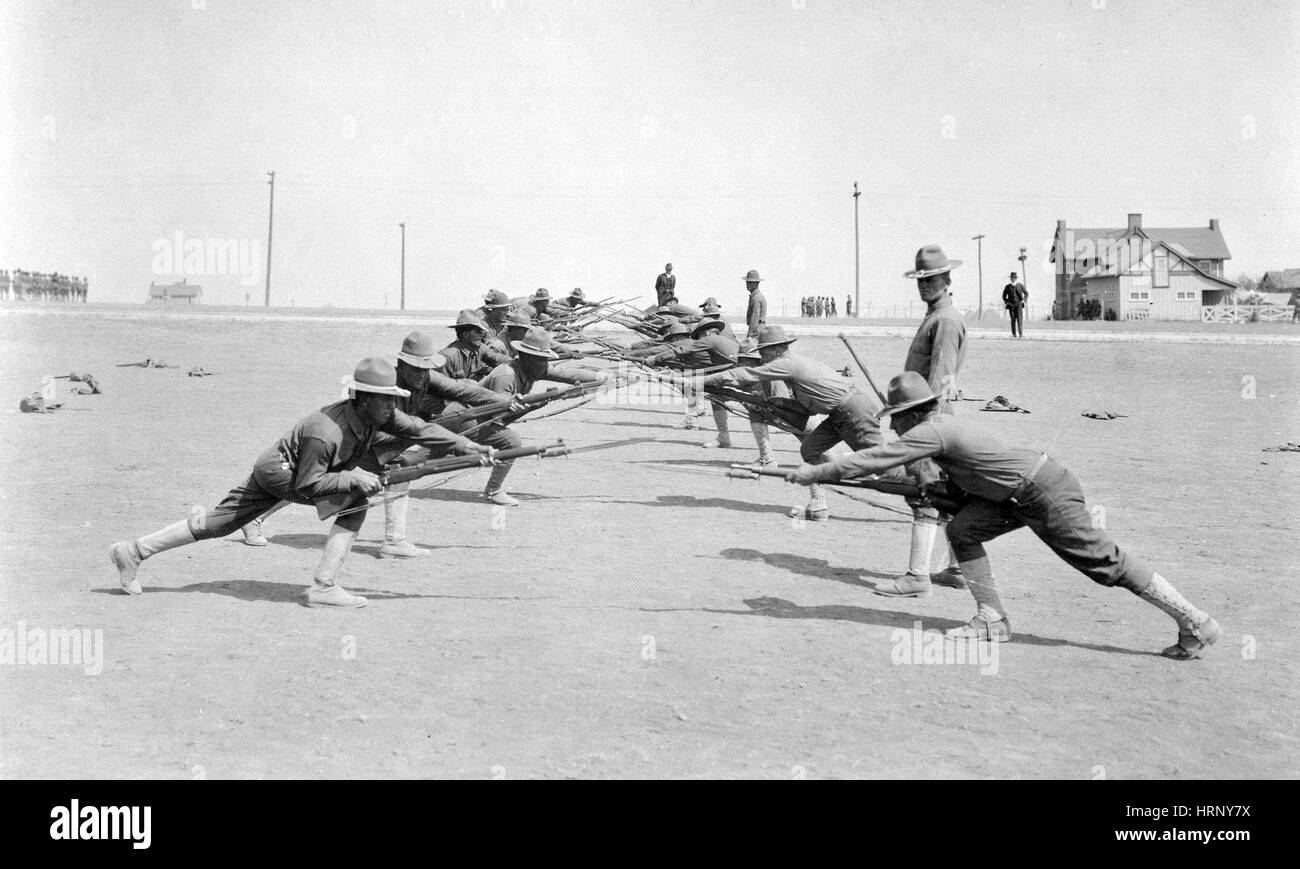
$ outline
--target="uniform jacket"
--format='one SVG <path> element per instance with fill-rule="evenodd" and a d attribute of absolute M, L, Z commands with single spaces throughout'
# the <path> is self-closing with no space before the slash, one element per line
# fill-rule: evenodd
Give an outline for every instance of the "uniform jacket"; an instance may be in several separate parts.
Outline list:
<path fill-rule="evenodd" d="M 349 491 L 350 485 L 343 472 L 355 469 L 366 455 L 377 447 L 409 445 L 422 445 L 445 452 L 469 447 L 468 440 L 436 424 L 422 421 L 398 409 L 384 426 L 366 425 L 359 416 L 350 398 L 323 407 L 301 420 L 258 458 L 257 463 L 275 471 L 289 470 L 292 474 L 290 493 L 302 503 L 310 503 L 324 497 Z"/>
<path fill-rule="evenodd" d="M 1040 451 L 1007 446 L 982 427 L 956 416 L 939 413 L 931 416 L 891 443 L 860 451 L 824 466 L 822 480 L 878 474 L 890 468 L 924 458 L 931 458 L 948 472 L 949 479 L 963 490 L 980 498 L 1000 502 L 1012 497 L 1042 456 Z"/>
<path fill-rule="evenodd" d="M 760 328 L 766 324 L 766 301 L 761 290 L 757 289 L 750 295 L 746 314 L 747 330 L 747 336 L 757 338 Z"/>
<path fill-rule="evenodd" d="M 956 388 L 957 377 L 965 357 L 965 328 L 948 295 L 944 294 L 929 307 L 927 314 L 920 325 L 909 348 L 904 366 L 905 370 L 918 373 L 925 377 L 932 391 L 937 394 L 944 394 L 947 387 Z"/>
<path fill-rule="evenodd" d="M 792 397 L 811 414 L 828 414 L 843 404 L 856 389 L 834 370 L 820 362 L 788 353 L 769 362 L 710 375 L 703 380 L 704 387 L 716 383 L 732 383 L 743 388 L 765 381 L 784 381 L 788 386 Z"/>
<path fill-rule="evenodd" d="M 509 361 L 509 357 L 489 346 L 486 341 L 476 348 L 464 341 L 457 339 L 439 352 L 448 360 L 442 369 L 444 375 L 453 379 L 463 379 L 476 380 L 482 377 L 495 366 Z"/>

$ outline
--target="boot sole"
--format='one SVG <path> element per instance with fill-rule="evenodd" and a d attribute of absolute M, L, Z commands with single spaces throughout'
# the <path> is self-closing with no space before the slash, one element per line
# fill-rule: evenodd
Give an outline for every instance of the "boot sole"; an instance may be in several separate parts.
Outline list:
<path fill-rule="evenodd" d="M 1181 645 L 1182 636 L 1180 634 L 1180 643 L 1166 648 L 1161 651 L 1161 655 L 1172 660 L 1194 660 L 1199 658 L 1202 652 L 1219 640 L 1222 635 L 1222 629 L 1214 619 L 1210 618 L 1202 627 L 1208 629 L 1203 638 L 1191 637 L 1188 638 L 1201 644 L 1196 649 L 1190 649 Z"/>
<path fill-rule="evenodd" d="M 931 589 L 912 592 L 894 592 L 873 588 L 872 590 L 876 595 L 894 598 L 925 598 L 931 595 Z"/>

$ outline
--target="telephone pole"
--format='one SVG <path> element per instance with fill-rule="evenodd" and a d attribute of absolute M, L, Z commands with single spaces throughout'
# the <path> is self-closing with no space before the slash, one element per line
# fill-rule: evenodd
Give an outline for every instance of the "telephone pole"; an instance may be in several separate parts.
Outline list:
<path fill-rule="evenodd" d="M 854 317 L 860 317 L 861 308 L 860 297 L 860 253 L 859 230 L 859 204 L 860 192 L 858 188 L 858 182 L 854 181 L 854 204 L 855 252 L 855 282 Z"/>
<path fill-rule="evenodd" d="M 270 301 L 273 225 L 275 171 L 268 171 L 270 190 L 270 205 L 268 223 L 267 254 L 267 259 L 265 283 L 265 306 L 270 307 Z"/>
<path fill-rule="evenodd" d="M 405 309 L 405 247 L 405 223 L 403 222 L 398 224 L 401 230 L 401 258 L 400 311 Z"/>
<path fill-rule="evenodd" d="M 1027 276 L 1025 268 L 1025 262 L 1027 258 L 1026 254 L 1027 250 L 1025 246 L 1019 249 L 1019 257 L 1018 257 L 1021 267 L 1021 271 L 1020 275 L 1022 284 L 1024 285 L 1027 293 Z"/>
<path fill-rule="evenodd" d="M 977 319 L 982 319 L 983 309 L 982 280 L 982 240 L 985 236 L 981 234 L 971 238 L 977 241 L 977 259 L 979 295 L 979 307 Z"/>

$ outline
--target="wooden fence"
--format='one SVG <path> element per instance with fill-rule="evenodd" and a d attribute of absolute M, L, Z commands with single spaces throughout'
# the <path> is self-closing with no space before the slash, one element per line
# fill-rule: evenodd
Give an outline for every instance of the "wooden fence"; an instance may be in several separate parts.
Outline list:
<path fill-rule="evenodd" d="M 1202 306 L 1201 322 L 1227 323 L 1272 322 L 1291 321 L 1296 313 L 1296 306 L 1288 305 L 1221 305 L 1217 306 Z"/>

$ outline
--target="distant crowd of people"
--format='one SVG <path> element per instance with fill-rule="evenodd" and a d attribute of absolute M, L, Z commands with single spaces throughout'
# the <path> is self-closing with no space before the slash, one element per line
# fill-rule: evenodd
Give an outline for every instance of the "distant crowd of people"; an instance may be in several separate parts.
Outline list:
<path fill-rule="evenodd" d="M 801 317 L 839 317 L 835 297 L 824 296 L 809 296 L 801 299 Z M 846 296 L 844 311 L 844 316 L 848 317 L 852 316 L 852 297 Z"/>
<path fill-rule="evenodd" d="M 11 274 L 6 270 L 0 270 L 0 298 L 15 300 L 46 301 L 64 301 L 85 302 L 88 292 L 88 280 L 83 277 L 74 277 L 57 273 L 47 274 L 16 270 Z"/>

